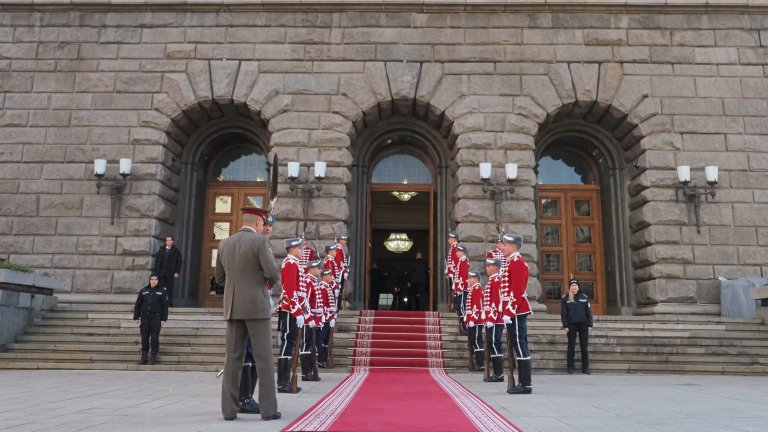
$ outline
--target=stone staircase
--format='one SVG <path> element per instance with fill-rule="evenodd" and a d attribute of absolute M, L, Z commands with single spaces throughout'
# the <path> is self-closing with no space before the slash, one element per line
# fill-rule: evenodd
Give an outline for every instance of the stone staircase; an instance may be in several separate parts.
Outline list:
<path fill-rule="evenodd" d="M 0 369 L 79 369 L 217 371 L 223 365 L 225 324 L 221 319 L 221 309 L 187 308 L 173 308 L 161 334 L 160 364 L 152 366 L 136 365 L 139 349 L 139 333 L 131 315 L 131 304 L 60 303 L 0 353 Z M 768 375 L 768 328 L 759 320 L 735 320 L 716 317 L 672 316 L 635 317 L 597 316 L 590 342 L 591 366 L 592 372 L 625 373 L 644 373 Z M 565 370 L 566 337 L 560 328 L 559 317 L 553 315 L 537 314 L 529 319 L 529 342 L 534 358 L 535 373 L 559 373 Z M 342 311 L 338 320 L 334 349 L 336 371 L 343 371 L 351 368 L 358 314 L 354 311 Z M 467 370 L 466 337 L 458 337 L 455 314 L 443 313 L 441 319 L 446 367 L 458 372 Z"/>

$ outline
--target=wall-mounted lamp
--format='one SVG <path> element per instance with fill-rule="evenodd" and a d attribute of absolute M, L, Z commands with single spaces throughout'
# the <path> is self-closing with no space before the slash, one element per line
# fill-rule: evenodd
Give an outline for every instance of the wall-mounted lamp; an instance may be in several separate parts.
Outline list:
<path fill-rule="evenodd" d="M 290 190 L 295 191 L 303 198 L 303 214 L 304 216 L 302 232 L 306 232 L 308 217 L 308 205 L 310 199 L 315 192 L 321 191 L 322 185 L 309 184 L 309 174 L 308 172 L 306 180 L 299 182 L 299 175 L 301 166 L 299 162 L 293 161 L 288 162 L 288 178 L 290 181 Z M 315 180 L 320 181 L 324 180 L 326 176 L 326 170 L 327 166 L 326 162 L 320 161 L 314 161 L 314 176 Z"/>
<path fill-rule="evenodd" d="M 514 188 L 510 185 L 516 181 L 518 173 L 518 165 L 514 163 L 509 163 L 505 164 L 505 170 L 506 180 L 509 185 L 500 185 L 491 182 L 492 172 L 492 164 L 487 162 L 483 162 L 479 164 L 480 177 L 484 184 L 483 189 L 484 193 L 488 194 L 495 202 L 495 221 L 498 234 L 501 232 L 500 225 L 501 202 L 510 194 L 514 192 Z"/>
<path fill-rule="evenodd" d="M 716 194 L 715 186 L 718 182 L 718 166 L 705 166 L 705 173 L 706 179 L 708 187 L 696 187 L 695 183 L 691 183 L 690 166 L 677 166 L 678 179 L 683 188 L 682 193 L 683 198 L 694 205 L 694 212 L 697 229 L 697 233 L 701 233 L 700 222 L 700 214 L 701 198 L 703 195 L 708 203 L 708 196 L 715 198 Z"/>
<path fill-rule="evenodd" d="M 110 190 L 111 216 L 111 224 L 114 225 L 114 221 L 119 213 L 119 205 L 120 197 L 125 190 L 127 177 L 131 174 L 132 160 L 127 158 L 121 158 L 119 161 L 119 174 L 123 180 L 117 179 L 110 182 L 103 182 L 102 179 L 105 176 L 107 164 L 107 160 L 103 159 L 94 159 L 94 174 L 97 178 L 97 194 L 99 194 L 102 187 L 108 187 Z"/>

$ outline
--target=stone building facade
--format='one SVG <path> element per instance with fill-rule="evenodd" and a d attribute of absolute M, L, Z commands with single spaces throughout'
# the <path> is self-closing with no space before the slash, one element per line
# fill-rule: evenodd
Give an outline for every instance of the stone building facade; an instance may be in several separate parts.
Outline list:
<path fill-rule="evenodd" d="M 220 154 L 246 144 L 268 161 L 278 154 L 280 179 L 274 247 L 279 256 L 281 239 L 303 231 L 303 199 L 290 187 L 285 162 L 295 160 L 306 166 L 317 160 L 328 162 L 327 177 L 308 202 L 308 236 L 325 245 L 339 231 L 349 231 L 353 286 L 365 287 L 371 263 L 370 191 L 377 190 L 370 175 L 378 161 L 401 150 L 421 158 L 431 174 L 428 231 L 434 308 L 448 301 L 442 286 L 446 231 L 455 228 L 470 247 L 470 257 L 477 266 L 496 231 L 495 202 L 483 189 L 477 163 L 493 162 L 495 178 L 502 178 L 504 163 L 518 163 L 518 178 L 500 202 L 500 227 L 525 236 L 524 254 L 531 268 L 528 293 L 542 311 L 549 286 L 543 268 L 556 269 L 559 261 L 544 262 L 545 198 L 579 189 L 564 185 L 547 189 L 544 159 L 567 162 L 571 151 L 591 169 L 594 220 L 589 237 L 602 245 L 589 263 L 599 275 L 603 313 L 719 313 L 718 277 L 767 277 L 768 267 L 768 1 L 521 2 L 516 1 L 354 2 L 154 2 L 139 5 L 113 0 L 70 5 L 57 2 L 0 2 L 0 257 L 62 280 L 71 298 L 132 296 L 144 283 L 160 239 L 172 233 L 186 258 L 177 295 L 179 304 L 197 305 L 205 288 L 207 216 L 210 212 L 211 166 Z M 114 177 L 118 158 L 131 158 L 134 164 L 113 225 L 110 220 L 110 193 L 97 194 L 92 166 L 95 158 L 109 159 L 107 178 Z M 704 165 L 719 166 L 718 194 L 702 203 L 699 234 L 692 204 L 682 199 L 676 172 L 677 165 L 690 165 L 694 183 L 704 184 Z M 361 289 L 353 291 L 354 302 L 363 306 L 371 292 Z M 572 269 L 560 269 L 560 279 L 570 277 Z"/>

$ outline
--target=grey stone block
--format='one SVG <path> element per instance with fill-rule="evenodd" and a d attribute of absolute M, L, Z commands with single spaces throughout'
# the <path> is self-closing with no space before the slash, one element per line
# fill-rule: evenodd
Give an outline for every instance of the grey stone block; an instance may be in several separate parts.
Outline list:
<path fill-rule="evenodd" d="M 111 292 L 112 284 L 112 278 L 113 272 L 109 270 L 75 270 L 73 275 L 72 286 L 72 292 L 79 293 L 107 293 Z"/>
<path fill-rule="evenodd" d="M 710 30 L 686 30 L 673 30 L 671 33 L 671 39 L 672 45 L 679 46 L 713 46 L 715 43 L 715 38 L 714 31 Z"/>
<path fill-rule="evenodd" d="M 694 48 L 694 58 L 696 63 L 725 64 L 737 64 L 739 60 L 738 51 L 736 48 Z"/>

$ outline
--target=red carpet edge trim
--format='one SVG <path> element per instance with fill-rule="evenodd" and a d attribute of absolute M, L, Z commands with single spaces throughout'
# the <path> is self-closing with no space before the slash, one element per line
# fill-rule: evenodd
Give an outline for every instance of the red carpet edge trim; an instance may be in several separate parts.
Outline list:
<path fill-rule="evenodd" d="M 355 369 L 350 376 L 345 379 L 337 388 L 325 397 L 308 411 L 306 417 L 299 419 L 295 424 L 291 425 L 285 430 L 290 431 L 323 431 L 327 430 L 343 411 L 359 390 L 369 374 L 369 369 Z"/>
<path fill-rule="evenodd" d="M 474 394 L 468 390 L 454 379 L 446 374 L 444 370 L 432 369 L 430 373 L 432 377 L 454 401 L 460 408 L 471 422 L 476 426 L 479 431 L 509 432 L 523 432 L 518 428 L 500 415 L 492 408 Z"/>

